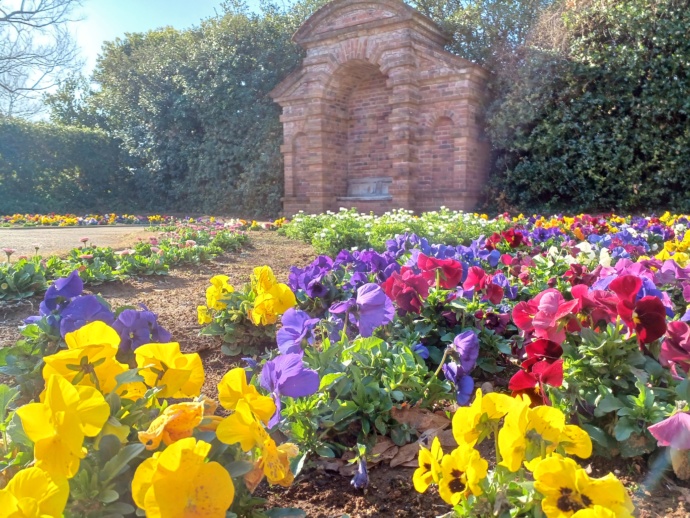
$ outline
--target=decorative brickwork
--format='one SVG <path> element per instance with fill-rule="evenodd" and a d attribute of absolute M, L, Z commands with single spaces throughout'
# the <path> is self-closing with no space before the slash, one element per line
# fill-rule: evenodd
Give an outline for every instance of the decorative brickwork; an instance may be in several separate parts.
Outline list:
<path fill-rule="evenodd" d="M 349 206 L 378 213 L 395 208 L 409 208 L 419 211 L 436 209 L 443 205 L 454 209 L 473 210 L 487 175 L 489 147 L 477 119 L 482 105 L 487 74 L 483 69 L 444 50 L 447 38 L 436 24 L 399 0 L 335 0 L 318 11 L 302 26 L 292 39 L 307 50 L 303 65 L 274 89 L 271 95 L 283 108 L 285 179 L 284 214 L 290 216 L 300 210 L 317 213 Z"/>

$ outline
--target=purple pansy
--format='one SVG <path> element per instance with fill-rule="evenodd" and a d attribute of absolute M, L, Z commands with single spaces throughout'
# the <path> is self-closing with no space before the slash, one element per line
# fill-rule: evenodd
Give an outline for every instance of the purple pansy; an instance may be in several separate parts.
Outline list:
<path fill-rule="evenodd" d="M 368 486 L 369 482 L 366 459 L 363 457 L 358 458 L 358 466 L 354 476 L 351 482 L 352 486 L 357 489 L 364 489 Z"/>
<path fill-rule="evenodd" d="M 271 393 L 276 405 L 276 412 L 268 423 L 269 427 L 277 425 L 280 420 L 282 406 L 280 396 L 286 396 L 295 398 L 313 395 L 319 389 L 319 376 L 317 372 L 304 366 L 301 354 L 283 354 L 265 363 L 260 375 L 260 385 Z"/>
<path fill-rule="evenodd" d="M 45 294 L 44 299 L 41 305 L 41 313 L 46 315 L 57 309 L 60 303 L 70 300 L 80 295 L 83 291 L 84 286 L 77 270 L 73 270 L 67 277 L 58 279 L 48 288 Z"/>
<path fill-rule="evenodd" d="M 101 302 L 95 295 L 86 295 L 74 299 L 61 311 L 60 330 L 61 336 L 64 337 L 67 333 L 72 332 L 80 328 L 89 323 L 96 321 L 101 321 L 111 326 L 115 319 L 111 311 L 105 306 Z"/>
<path fill-rule="evenodd" d="M 443 365 L 442 369 L 446 378 L 454 384 L 456 391 L 457 404 L 464 406 L 468 404 L 472 394 L 474 386 L 474 382 L 472 378 L 469 374 L 475 367 L 479 352 L 479 341 L 477 335 L 471 330 L 466 330 L 458 335 L 448 347 L 452 354 L 458 358 L 459 362 L 450 362 Z"/>
<path fill-rule="evenodd" d="M 288 283 L 293 292 L 302 289 L 310 298 L 325 298 L 331 289 L 323 283 L 323 278 L 332 271 L 334 266 L 333 260 L 327 256 L 319 256 L 309 265 L 303 269 L 292 267 L 290 271 Z"/>
<path fill-rule="evenodd" d="M 372 335 L 374 329 L 392 322 L 395 313 L 395 309 L 391 300 L 377 284 L 370 283 L 362 286 L 357 290 L 357 296 L 356 300 L 358 311 L 358 323 L 361 336 L 368 337 Z"/>
<path fill-rule="evenodd" d="M 369 283 L 358 288 L 356 299 L 351 299 L 333 304 L 329 310 L 332 314 L 339 315 L 347 314 L 350 322 L 357 325 L 361 336 L 366 338 L 372 336 L 374 329 L 387 324 L 393 320 L 395 310 L 392 302 L 379 285 L 373 283 Z"/>
<path fill-rule="evenodd" d="M 418 343 L 413 346 L 412 351 L 414 353 L 421 357 L 421 358 L 425 360 L 429 358 L 430 354 L 428 348 L 421 343 Z"/>
<path fill-rule="evenodd" d="M 120 350 L 125 351 L 131 350 L 132 351 L 142 345 L 150 343 L 166 343 L 171 341 L 171 334 L 157 323 L 157 315 L 142 305 L 143 310 L 139 311 L 132 309 L 128 309 L 121 312 L 115 321 L 112 326 L 118 333 L 121 339 L 120 346 Z"/>
<path fill-rule="evenodd" d="M 278 348 L 282 354 L 303 354 L 303 350 L 302 345 L 305 340 L 311 344 L 314 340 L 312 332 L 314 327 L 320 320 L 317 318 L 311 318 L 309 314 L 299 309 L 291 308 L 284 313 L 281 319 L 282 326 L 277 332 L 277 338 Z"/>
<path fill-rule="evenodd" d="M 448 346 L 454 354 L 459 359 L 461 368 L 465 374 L 469 374 L 474 369 L 479 353 L 479 339 L 473 330 L 466 330 L 455 337 L 453 343 Z"/>
<path fill-rule="evenodd" d="M 465 373 L 461 365 L 460 365 L 455 362 L 450 362 L 443 365 L 442 370 L 447 380 L 454 384 L 456 391 L 456 399 L 458 404 L 462 406 L 468 405 L 474 389 L 474 382 L 471 376 Z"/>

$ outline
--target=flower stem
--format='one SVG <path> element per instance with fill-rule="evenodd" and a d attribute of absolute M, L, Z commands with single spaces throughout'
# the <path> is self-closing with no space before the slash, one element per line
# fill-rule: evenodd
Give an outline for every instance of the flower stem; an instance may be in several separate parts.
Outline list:
<path fill-rule="evenodd" d="M 497 423 L 493 425 L 493 432 L 495 448 L 496 464 L 498 464 L 502 461 L 502 457 L 500 453 L 499 447 L 498 436 L 498 427 Z"/>
<path fill-rule="evenodd" d="M 434 373 L 434 377 L 438 377 L 438 376 L 441 371 L 444 364 L 449 353 L 449 348 L 447 347 L 444 352 L 444 354 L 440 363 L 437 369 Z"/>

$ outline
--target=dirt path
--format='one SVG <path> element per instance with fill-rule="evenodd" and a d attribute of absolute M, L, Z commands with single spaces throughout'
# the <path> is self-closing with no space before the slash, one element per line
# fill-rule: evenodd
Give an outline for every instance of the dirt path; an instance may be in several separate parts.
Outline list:
<path fill-rule="evenodd" d="M 39 254 L 45 256 L 54 254 L 63 256 L 73 248 L 81 246 L 80 238 L 89 237 L 89 244 L 117 248 L 125 248 L 134 244 L 139 237 L 145 239 L 156 233 L 146 232 L 143 227 L 121 226 L 91 226 L 87 227 L 39 228 L 0 228 L 0 248 L 14 248 L 17 256 L 25 255 L 30 256 L 35 254 L 35 244 L 40 245 Z M 0 254 L 0 261 L 4 260 L 4 254 Z"/>

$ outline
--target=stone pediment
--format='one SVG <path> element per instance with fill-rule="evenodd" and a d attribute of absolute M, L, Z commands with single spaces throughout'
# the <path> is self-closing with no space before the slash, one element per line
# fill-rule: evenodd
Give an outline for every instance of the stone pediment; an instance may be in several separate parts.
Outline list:
<path fill-rule="evenodd" d="M 399 25 L 404 24 L 411 26 L 443 45 L 450 39 L 437 24 L 428 18 L 399 0 L 380 0 L 376 1 L 354 0 L 337 0 L 326 5 L 314 13 L 293 36 L 293 41 L 305 47 L 312 43 L 336 36 L 364 30 L 375 27 L 379 33 L 384 30 L 387 25 L 393 28 Z"/>

